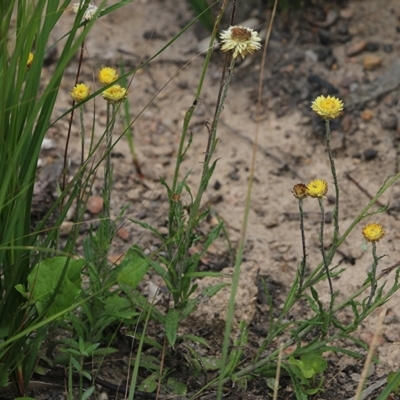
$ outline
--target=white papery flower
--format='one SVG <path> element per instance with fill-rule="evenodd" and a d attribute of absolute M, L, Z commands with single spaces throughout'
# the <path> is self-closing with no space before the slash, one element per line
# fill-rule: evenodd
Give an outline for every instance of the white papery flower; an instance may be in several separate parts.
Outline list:
<path fill-rule="evenodd" d="M 90 3 L 90 5 L 89 3 L 85 12 L 84 11 L 83 19 L 87 21 L 91 20 L 97 12 L 99 8 L 92 3 Z M 82 3 L 75 3 L 74 5 L 73 3 L 72 9 L 75 13 L 79 13 L 78 12 L 84 4 Z"/>

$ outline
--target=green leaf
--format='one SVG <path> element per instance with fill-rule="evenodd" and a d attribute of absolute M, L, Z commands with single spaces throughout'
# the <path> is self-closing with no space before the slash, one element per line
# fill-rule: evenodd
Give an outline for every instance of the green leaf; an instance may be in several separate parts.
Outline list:
<path fill-rule="evenodd" d="M 122 297 L 118 295 L 112 295 L 104 299 L 104 315 L 110 315 L 116 318 L 113 320 L 130 319 L 136 316 L 140 315 L 140 313 L 136 311 L 133 307 L 132 303 L 128 298 Z"/>
<path fill-rule="evenodd" d="M 141 383 L 138 388 L 138 390 L 145 391 L 143 392 L 151 393 L 155 391 L 157 387 L 157 382 L 159 377 L 159 373 L 158 371 L 153 373 L 143 381 Z"/>
<path fill-rule="evenodd" d="M 6 386 L 8 383 L 8 377 L 7 368 L 5 364 L 1 363 L 0 364 L 0 388 Z"/>
<path fill-rule="evenodd" d="M 143 277 L 147 272 L 149 268 L 148 262 L 139 254 L 131 247 L 122 261 L 120 265 L 120 271 L 117 278 L 119 284 L 125 284 L 129 286 L 134 289 L 139 284 Z"/>
<path fill-rule="evenodd" d="M 209 348 L 210 348 L 210 346 L 206 340 L 202 337 L 197 336 L 192 334 L 186 334 L 182 336 L 185 339 L 192 341 L 196 343 L 201 344 Z"/>
<path fill-rule="evenodd" d="M 166 334 L 169 344 L 173 347 L 176 341 L 178 326 L 179 328 L 180 316 L 180 311 L 172 308 L 168 311 L 165 322 L 165 326 Z"/>
<path fill-rule="evenodd" d="M 217 293 L 224 287 L 230 285 L 229 283 L 221 283 L 212 286 L 206 287 L 201 293 L 201 295 L 207 297 L 211 298 L 212 297 Z"/>
<path fill-rule="evenodd" d="M 81 400 L 87 400 L 93 393 L 95 389 L 95 387 L 93 386 L 89 388 L 84 391 L 82 395 Z"/>
<path fill-rule="evenodd" d="M 324 359 L 320 353 L 309 353 L 301 356 L 301 361 L 309 368 L 314 370 L 316 374 L 321 373 L 325 371 L 328 365 L 326 360 Z"/>
<path fill-rule="evenodd" d="M 13 400 L 35 400 L 34 398 L 28 397 L 18 397 Z"/>
<path fill-rule="evenodd" d="M 215 371 L 220 369 L 222 365 L 221 360 L 220 358 L 209 356 L 203 356 L 205 357 L 200 357 L 200 360 L 203 367 L 206 371 Z"/>
<path fill-rule="evenodd" d="M 35 266 L 28 277 L 29 290 L 31 293 L 31 298 L 40 314 L 45 313 L 47 318 L 73 305 L 81 291 L 81 271 L 86 261 L 82 259 L 69 259 L 66 257 L 54 257 L 56 258 L 46 259 Z"/>
<path fill-rule="evenodd" d="M 170 387 L 175 395 L 182 396 L 187 394 L 187 387 L 184 383 L 180 381 L 176 378 L 174 377 L 170 377 L 167 381 L 167 386 Z"/>

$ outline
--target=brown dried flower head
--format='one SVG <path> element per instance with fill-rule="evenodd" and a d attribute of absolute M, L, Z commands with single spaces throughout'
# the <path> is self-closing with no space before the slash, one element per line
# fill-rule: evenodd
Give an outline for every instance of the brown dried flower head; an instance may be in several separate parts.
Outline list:
<path fill-rule="evenodd" d="M 292 194 L 299 200 L 306 198 L 308 195 L 307 191 L 307 187 L 305 184 L 301 183 L 299 184 L 297 184 L 293 187 Z"/>

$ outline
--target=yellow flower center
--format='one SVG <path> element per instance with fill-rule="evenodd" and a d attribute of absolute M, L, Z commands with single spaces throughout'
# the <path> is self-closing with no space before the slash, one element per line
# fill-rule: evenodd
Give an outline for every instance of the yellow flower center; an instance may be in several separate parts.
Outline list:
<path fill-rule="evenodd" d="M 385 233 L 382 226 L 379 224 L 374 223 L 370 223 L 365 226 L 362 231 L 363 234 L 365 239 L 370 242 L 377 242 L 382 238 L 384 237 Z"/>
<path fill-rule="evenodd" d="M 311 197 L 316 198 L 320 198 L 324 197 L 327 192 L 328 188 L 328 185 L 326 181 L 317 179 L 310 182 L 307 186 L 307 194 Z"/>

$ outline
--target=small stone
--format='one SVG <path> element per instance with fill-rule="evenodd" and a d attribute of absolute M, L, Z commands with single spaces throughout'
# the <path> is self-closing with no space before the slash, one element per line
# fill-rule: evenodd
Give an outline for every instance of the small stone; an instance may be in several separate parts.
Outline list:
<path fill-rule="evenodd" d="M 347 114 L 342 118 L 341 125 L 342 129 L 344 133 L 349 133 L 353 125 L 353 121 L 352 116 L 351 116 Z"/>
<path fill-rule="evenodd" d="M 119 254 L 121 255 L 111 255 L 107 257 L 108 261 L 113 264 L 118 265 L 121 263 L 125 255 L 123 254 Z"/>
<path fill-rule="evenodd" d="M 383 61 L 383 57 L 371 54 L 369 54 L 364 57 L 363 62 L 364 69 L 369 70 L 373 70 L 377 68 L 381 65 Z"/>
<path fill-rule="evenodd" d="M 128 241 L 130 238 L 130 232 L 126 229 L 122 227 L 117 232 L 117 236 L 119 237 L 124 241 Z"/>
<path fill-rule="evenodd" d="M 367 41 L 363 40 L 364 41 L 360 41 L 350 44 L 346 51 L 346 55 L 349 57 L 352 57 L 364 51 L 367 45 Z"/>
<path fill-rule="evenodd" d="M 318 34 L 319 40 L 322 45 L 328 45 L 330 44 L 332 40 L 331 41 L 331 36 L 329 31 L 325 29 L 320 29 L 318 32 Z"/>
<path fill-rule="evenodd" d="M 48 138 L 44 138 L 42 142 L 41 149 L 46 150 L 50 150 L 55 148 L 55 144 L 53 140 Z"/>
<path fill-rule="evenodd" d="M 370 161 L 376 158 L 378 153 L 379 152 L 375 149 L 371 148 L 364 150 L 364 154 L 365 160 Z"/>
<path fill-rule="evenodd" d="M 391 44 L 384 44 L 383 47 L 383 51 L 386 53 L 392 53 L 393 51 L 393 45 Z"/>
<path fill-rule="evenodd" d="M 368 42 L 365 49 L 370 52 L 374 52 L 378 50 L 379 50 L 380 46 L 381 45 L 377 42 Z"/>
<path fill-rule="evenodd" d="M 367 109 L 365 109 L 361 114 L 361 118 L 365 121 L 369 121 L 373 118 L 373 114 L 371 110 Z"/>
<path fill-rule="evenodd" d="M 344 19 L 348 19 L 352 18 L 352 17 L 354 13 L 352 9 L 348 8 L 343 8 L 345 9 L 341 9 L 339 12 L 340 17 Z"/>
<path fill-rule="evenodd" d="M 381 125 L 384 129 L 393 130 L 397 130 L 398 123 L 398 119 L 396 115 L 394 114 L 385 114 L 381 116 Z"/>
<path fill-rule="evenodd" d="M 305 51 L 305 58 L 313 62 L 317 62 L 318 61 L 318 57 L 317 53 L 310 49 L 309 49 Z"/>
<path fill-rule="evenodd" d="M 60 228 L 60 236 L 68 236 L 72 229 L 74 225 L 74 222 L 70 221 L 63 221 Z"/>
<path fill-rule="evenodd" d="M 90 213 L 95 215 L 101 212 L 103 208 L 103 198 L 99 196 L 90 196 L 87 203 L 87 209 Z"/>
<path fill-rule="evenodd" d="M 327 69 L 337 70 L 337 60 L 335 56 L 334 55 L 330 55 L 332 56 L 328 56 L 325 60 L 324 63 Z"/>
<path fill-rule="evenodd" d="M 395 329 L 391 328 L 387 330 L 386 330 L 384 334 L 385 339 L 389 342 L 400 342 L 400 333 Z"/>

